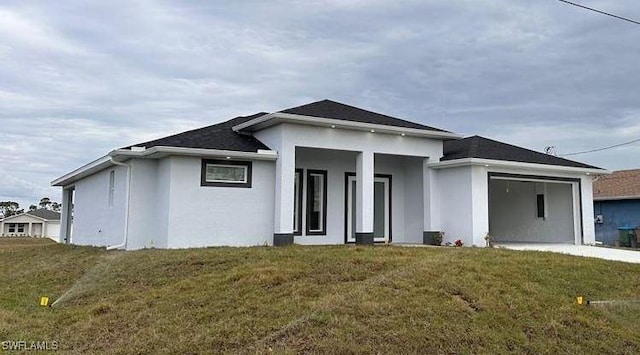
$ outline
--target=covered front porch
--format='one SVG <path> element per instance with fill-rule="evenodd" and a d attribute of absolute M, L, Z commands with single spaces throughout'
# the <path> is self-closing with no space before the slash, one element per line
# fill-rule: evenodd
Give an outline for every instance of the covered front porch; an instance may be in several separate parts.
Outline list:
<path fill-rule="evenodd" d="M 276 179 L 276 202 L 276 215 L 281 215 L 276 221 L 273 245 L 295 244 L 335 244 L 352 243 L 361 244 L 384 243 L 421 243 L 425 226 L 425 201 L 429 201 L 429 194 L 425 192 L 424 186 L 426 163 L 429 157 L 306 147 L 294 147 L 294 158 L 289 161 L 287 166 L 279 166 L 277 170 L 292 172 Z"/>
<path fill-rule="evenodd" d="M 19 218 L 19 217 L 15 220 L 10 220 L 6 222 L 0 222 L 0 236 L 17 237 L 41 237 L 45 235 L 46 222 L 42 221 L 33 221 L 27 218 Z"/>

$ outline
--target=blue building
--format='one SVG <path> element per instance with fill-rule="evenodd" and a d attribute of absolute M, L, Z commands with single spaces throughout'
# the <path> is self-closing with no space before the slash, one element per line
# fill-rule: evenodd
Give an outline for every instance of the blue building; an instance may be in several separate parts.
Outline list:
<path fill-rule="evenodd" d="M 614 245 L 618 238 L 620 228 L 639 229 L 636 234 L 640 234 L 640 169 L 615 171 L 612 175 L 600 176 L 593 184 L 594 205 L 596 240 L 601 242 L 606 245 Z"/>

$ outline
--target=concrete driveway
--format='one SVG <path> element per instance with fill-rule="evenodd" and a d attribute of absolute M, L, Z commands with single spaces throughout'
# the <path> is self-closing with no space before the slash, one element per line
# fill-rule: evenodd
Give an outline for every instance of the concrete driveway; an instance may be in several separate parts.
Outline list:
<path fill-rule="evenodd" d="M 582 245 L 561 244 L 509 243 L 499 243 L 495 246 L 515 250 L 522 250 L 543 251 L 567 254 L 576 256 L 591 257 L 609 260 L 626 262 L 631 263 L 640 263 L 640 251 L 626 250 L 602 247 Z"/>

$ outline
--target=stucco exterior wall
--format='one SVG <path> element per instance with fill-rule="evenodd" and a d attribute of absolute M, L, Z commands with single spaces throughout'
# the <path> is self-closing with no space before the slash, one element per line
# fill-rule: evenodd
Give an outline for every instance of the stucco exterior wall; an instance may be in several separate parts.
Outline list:
<path fill-rule="evenodd" d="M 403 238 L 397 238 L 396 241 L 408 243 L 422 243 L 423 232 L 425 227 L 424 222 L 424 215 L 425 211 L 424 207 L 423 180 L 424 159 L 420 158 L 405 158 L 403 163 L 404 171 L 404 219 L 397 219 L 404 225 L 404 231 Z"/>
<path fill-rule="evenodd" d="M 172 248 L 180 248 L 210 246 L 245 246 L 271 244 L 273 236 L 274 176 L 274 162 L 266 161 L 253 161 L 252 188 L 200 186 L 201 174 L 201 159 L 196 157 L 181 157 L 175 156 L 169 158 L 170 182 L 168 232 L 167 247 Z"/>
<path fill-rule="evenodd" d="M 170 206 L 161 203 L 163 195 L 167 194 L 169 186 L 168 184 L 163 185 L 158 182 L 164 182 L 161 178 L 161 172 L 159 168 L 160 163 L 164 160 L 138 159 L 133 159 L 130 161 L 131 171 L 131 192 L 129 209 L 128 234 L 127 249 L 131 249 L 150 248 L 154 247 L 163 248 L 167 248 L 166 215 L 162 212 Z"/>
<path fill-rule="evenodd" d="M 126 168 L 119 166 L 104 170 L 75 182 L 74 220 L 71 243 L 82 245 L 109 246 L 121 243 L 123 238 L 126 198 Z M 109 178 L 110 171 L 115 171 L 115 179 L 113 205 L 109 205 Z"/>
<path fill-rule="evenodd" d="M 593 197 L 593 177 L 584 175 L 580 177 L 581 183 L 581 189 L 580 194 L 582 211 L 581 216 L 582 221 L 581 225 L 582 231 L 582 244 L 594 245 L 596 240 L 595 235 L 595 226 L 593 218 L 594 214 Z"/>
<path fill-rule="evenodd" d="M 458 239 L 462 240 L 465 245 L 473 245 L 473 217 L 472 174 L 471 167 L 457 167 L 448 169 L 439 170 L 437 180 L 438 181 L 440 218 L 439 223 L 440 229 L 445 232 L 443 243 L 449 242 L 452 243 Z"/>
<path fill-rule="evenodd" d="M 284 123 L 257 132 L 253 135 L 271 148 L 277 150 L 284 144 L 300 147 L 320 148 L 353 151 L 370 151 L 376 153 L 425 157 L 442 157 L 442 140 L 387 134 L 382 134 L 342 129 L 333 129 L 326 127 L 306 126 Z"/>

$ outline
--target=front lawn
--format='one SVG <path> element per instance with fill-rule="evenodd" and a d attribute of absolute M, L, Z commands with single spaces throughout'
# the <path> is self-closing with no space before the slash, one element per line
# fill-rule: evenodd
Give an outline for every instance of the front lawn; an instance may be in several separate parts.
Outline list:
<path fill-rule="evenodd" d="M 63 353 L 299 353 L 573 353 L 640 353 L 640 303 L 590 307 L 575 305 L 575 297 L 581 295 L 592 300 L 631 300 L 640 298 L 640 265 L 546 253 L 473 248 L 412 248 L 388 246 L 362 247 L 357 246 L 218 248 L 175 250 L 107 251 L 99 248 L 64 246 L 45 240 L 0 239 L 0 341 L 56 341 Z M 37 305 L 41 295 L 60 300 L 51 308 Z"/>

